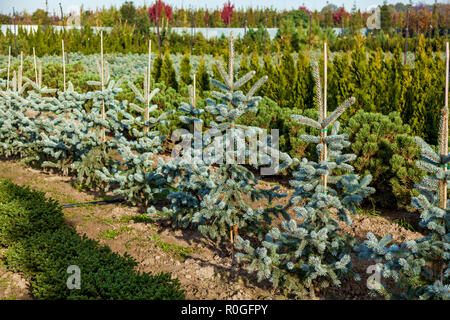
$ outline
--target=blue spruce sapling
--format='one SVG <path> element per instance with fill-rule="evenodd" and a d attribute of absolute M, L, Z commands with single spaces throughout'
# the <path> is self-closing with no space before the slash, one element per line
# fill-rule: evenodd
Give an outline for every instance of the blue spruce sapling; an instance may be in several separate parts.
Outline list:
<path fill-rule="evenodd" d="M 340 286 L 342 276 L 353 275 L 350 253 L 352 252 L 354 240 L 348 235 L 343 235 L 336 218 L 352 224 L 348 211 L 356 213 L 356 207 L 364 197 L 374 192 L 374 189 L 368 186 L 371 181 L 370 175 L 363 178 L 360 183 L 358 175 L 350 173 L 354 168 L 348 163 L 357 157 L 352 154 L 342 154 L 342 150 L 350 145 L 347 134 L 338 134 L 340 125 L 337 119 L 355 100 L 351 97 L 328 116 L 323 98 L 319 70 L 317 64 L 312 68 L 316 83 L 317 102 L 319 114 L 318 121 L 303 116 L 295 115 L 291 116 L 296 122 L 313 127 L 321 133 L 317 136 L 303 135 L 300 138 L 307 142 L 316 144 L 319 162 L 302 159 L 290 182 L 295 191 L 292 195 L 288 206 L 292 206 L 297 219 L 288 219 L 281 224 L 281 230 L 275 226 L 267 233 L 261 247 L 253 248 L 248 240 L 238 239 L 236 246 L 240 251 L 238 258 L 251 261 L 249 272 L 257 272 L 258 281 L 267 279 L 276 287 L 281 287 L 300 296 L 315 296 L 315 288 L 324 288 L 330 285 Z M 350 172 L 342 175 L 335 174 L 335 170 Z M 331 135 L 326 134 L 331 127 Z"/>
<path fill-rule="evenodd" d="M 415 140 L 421 150 L 421 160 L 416 163 L 418 167 L 430 174 L 424 177 L 421 183 L 414 186 L 421 194 L 412 199 L 412 205 L 421 212 L 421 219 L 420 226 L 428 229 L 428 234 L 416 241 L 408 241 L 399 245 L 395 244 L 389 245 L 392 241 L 391 234 L 379 240 L 372 233 L 368 233 L 368 239 L 362 244 L 355 248 L 359 253 L 359 257 L 375 261 L 376 270 L 383 277 L 393 279 L 397 284 L 397 288 L 391 291 L 382 283 L 374 281 L 370 285 L 370 289 L 388 298 L 413 299 L 439 299 L 450 300 L 450 215 L 448 195 L 448 188 L 450 155 L 448 151 L 448 120 L 449 116 L 448 105 L 449 77 L 449 45 L 447 42 L 446 51 L 445 103 L 441 113 L 438 146 L 438 154 L 424 141 L 418 136 Z"/>
<path fill-rule="evenodd" d="M 255 76 L 255 72 L 251 71 L 239 79 L 235 79 L 233 37 L 231 34 L 230 38 L 228 74 L 220 62 L 216 61 L 218 69 L 225 83 L 213 79 L 212 84 L 222 92 L 214 91 L 210 94 L 219 102 L 207 99 L 206 110 L 215 117 L 210 123 L 211 131 L 218 135 L 205 149 L 204 161 L 215 165 L 210 178 L 211 183 L 209 193 L 204 196 L 200 204 L 200 210 L 193 216 L 193 221 L 199 224 L 199 229 L 202 234 L 218 242 L 228 238 L 232 251 L 232 257 L 234 262 L 234 242 L 239 233 L 243 233 L 249 236 L 254 235 L 262 235 L 264 229 L 260 226 L 271 221 L 270 213 L 277 213 L 279 208 L 252 208 L 252 204 L 257 200 L 266 201 L 270 204 L 274 198 L 284 197 L 285 195 L 276 192 L 280 186 L 267 190 L 257 187 L 258 182 L 253 173 L 237 160 L 244 160 L 252 149 L 247 147 L 244 131 L 250 138 L 255 136 L 261 129 L 235 124 L 236 120 L 246 112 L 256 112 L 261 97 L 253 96 L 259 88 L 267 81 L 268 77 L 264 76 L 256 82 L 246 95 L 238 89 Z M 291 160 L 287 155 L 283 154 L 285 162 Z M 208 144 L 210 139 L 205 138 Z M 225 157 L 222 153 L 225 148 Z"/>

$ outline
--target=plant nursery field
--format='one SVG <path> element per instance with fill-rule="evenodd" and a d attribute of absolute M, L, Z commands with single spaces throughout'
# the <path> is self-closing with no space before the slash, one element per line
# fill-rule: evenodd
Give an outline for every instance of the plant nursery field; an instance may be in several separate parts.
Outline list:
<path fill-rule="evenodd" d="M 343 299 L 450 299 L 450 217 L 448 187 L 450 155 L 448 151 L 448 103 L 449 47 L 434 53 L 423 36 L 417 37 L 417 50 L 405 64 L 399 45 L 391 54 L 366 49 L 362 37 L 357 37 L 352 51 L 330 53 L 326 42 L 322 50 L 294 53 L 288 46 L 272 55 L 244 54 L 237 56 L 233 35 L 218 55 L 170 55 L 168 50 L 156 52 L 149 40 L 148 54 L 103 54 L 103 32 L 99 55 L 81 55 L 0 57 L 0 298 L 4 299 L 221 300 L 305 299 L 310 300 Z"/>
<path fill-rule="evenodd" d="M 218 247 L 206 239 L 196 230 L 173 229 L 165 223 L 154 223 L 136 207 L 122 204 L 108 204 L 104 205 L 88 205 L 63 209 L 64 221 L 79 234 L 86 234 L 89 238 L 99 241 L 99 245 L 108 245 L 113 251 L 123 255 L 128 252 L 138 263 L 136 270 L 152 273 L 167 272 L 180 281 L 182 289 L 186 291 L 186 299 L 287 299 L 285 295 L 275 292 L 268 283 L 259 283 L 244 270 L 232 269 L 229 254 L 223 247 Z M 26 167 L 16 161 L 4 160 L 0 164 L 0 177 L 22 186 L 29 186 L 33 189 L 44 192 L 46 197 L 53 198 L 62 204 L 81 203 L 105 199 L 112 194 L 99 196 L 98 193 L 81 191 L 73 186 L 74 179 Z M 406 214 L 398 212 L 388 213 L 362 209 L 355 219 L 353 228 L 345 228 L 345 233 L 364 241 L 367 232 L 372 232 L 380 238 L 391 233 L 395 242 L 399 243 L 420 238 L 423 234 L 403 228 L 398 221 Z M 1 278 L 0 295 L 1 299 L 31 299 L 30 284 L 20 268 L 12 271 L 3 265 L 0 270 Z M 332 288 L 318 294 L 316 299 L 374 299 L 369 293 L 366 283 L 369 274 L 365 274 L 367 263 L 356 263 L 355 268 L 363 275 L 359 282 L 349 281 L 344 283 L 341 289 Z M 417 227 L 416 221 L 409 222 Z"/>

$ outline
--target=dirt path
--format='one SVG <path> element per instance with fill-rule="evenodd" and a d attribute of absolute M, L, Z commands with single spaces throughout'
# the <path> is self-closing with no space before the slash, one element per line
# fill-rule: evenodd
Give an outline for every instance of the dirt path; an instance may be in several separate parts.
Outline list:
<path fill-rule="evenodd" d="M 85 234 L 89 237 L 109 246 L 112 250 L 121 254 L 129 253 L 139 264 L 138 270 L 152 273 L 169 272 L 179 279 L 188 299 L 282 299 L 286 297 L 274 295 L 271 287 L 259 284 L 243 270 L 231 272 L 231 260 L 225 248 L 216 248 L 196 231 L 188 230 L 178 230 L 147 222 L 136 208 L 121 204 L 110 204 L 106 205 L 92 205 L 63 209 L 67 223 L 73 226 L 79 234 Z M 22 166 L 19 162 L 9 161 L 0 161 L 0 177 L 10 179 L 16 184 L 29 186 L 35 189 L 45 192 L 47 196 L 56 199 L 62 204 L 78 203 L 101 200 L 99 194 L 80 191 L 73 187 L 70 178 L 47 173 Z M 420 234 L 406 230 L 384 218 L 361 215 L 354 219 L 355 226 L 344 230 L 361 240 L 365 238 L 365 234 L 370 231 L 379 236 L 393 234 L 396 241 L 420 238 Z M 369 299 L 366 284 L 367 275 L 365 273 L 368 264 L 356 262 L 356 270 L 361 273 L 362 279 L 359 283 L 353 281 L 343 284 L 341 289 L 329 289 L 320 297 L 328 299 Z M 0 264 L 0 299 L 29 299 L 26 282 L 18 275 L 3 271 Z M 6 287 L 2 283 L 3 278 L 8 279 Z"/>

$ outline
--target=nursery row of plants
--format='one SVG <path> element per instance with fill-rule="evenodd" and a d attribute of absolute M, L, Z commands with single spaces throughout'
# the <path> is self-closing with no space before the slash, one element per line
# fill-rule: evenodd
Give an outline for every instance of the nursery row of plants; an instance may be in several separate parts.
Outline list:
<path fill-rule="evenodd" d="M 349 113 L 344 115 L 345 120 L 357 110 L 363 110 L 367 112 L 377 112 L 387 115 L 392 112 L 398 112 L 404 123 L 410 126 L 413 134 L 421 137 L 430 144 L 437 140 L 439 113 L 444 97 L 444 80 L 438 76 L 444 72 L 445 65 L 442 53 L 433 54 L 422 36 L 419 42 L 416 54 L 410 54 L 406 66 L 402 55 L 402 49 L 399 45 L 393 54 L 385 54 L 380 51 L 367 50 L 363 40 L 356 43 L 351 53 L 330 53 L 329 70 L 329 84 L 327 98 L 331 106 L 335 106 L 348 96 L 354 96 L 357 100 Z M 324 64 L 320 57 L 320 52 L 314 51 L 310 54 L 295 52 L 288 47 L 270 55 L 260 56 L 254 51 L 250 54 L 242 54 L 235 58 L 239 66 L 238 75 L 242 76 L 251 70 L 256 71 L 257 78 L 266 75 L 272 80 L 265 86 L 261 88 L 261 95 L 274 101 L 282 108 L 306 109 L 314 105 L 314 81 L 311 75 L 311 59 L 318 59 L 322 69 Z M 210 55 L 200 56 L 190 56 L 186 54 L 169 55 L 167 51 L 161 58 L 154 53 L 154 63 L 152 69 L 152 81 L 159 82 L 186 94 L 188 85 L 192 83 L 192 74 L 196 73 L 200 99 L 208 95 L 211 88 L 209 79 L 221 76 L 214 63 L 217 58 Z M 67 78 L 74 84 L 75 91 L 87 91 L 91 89 L 87 84 L 87 80 L 99 80 L 99 75 L 95 73 L 97 55 L 87 56 L 72 54 L 68 66 Z M 131 77 L 144 74 L 146 66 L 146 55 L 111 55 L 107 57 L 110 68 L 111 76 L 114 80 L 124 75 Z M 61 56 L 47 56 L 42 59 L 44 84 L 53 88 L 63 88 Z M 31 79 L 35 78 L 32 59 L 25 59 L 23 70 L 25 75 Z M 118 96 L 131 102 L 134 98 L 132 91 L 123 86 L 124 92 Z M 12 59 L 12 70 L 17 70 L 20 63 L 20 58 Z M 0 65 L 6 69 L 8 56 L 1 56 Z M 243 89 L 248 90 L 251 84 L 247 83 Z M 225 62 L 228 54 L 223 54 Z M 58 50 L 61 52 L 61 42 Z"/>
<path fill-rule="evenodd" d="M 381 207 L 410 209 L 411 196 L 417 195 L 413 189 L 414 184 L 419 182 L 424 173 L 414 165 L 421 154 L 411 135 L 421 137 L 430 144 L 437 140 L 439 113 L 444 97 L 444 81 L 441 76 L 445 67 L 443 59 L 437 55 L 433 57 L 425 52 L 424 41 L 420 41 L 415 66 L 403 65 L 400 48 L 393 56 L 383 56 L 382 52 L 367 52 L 362 44 L 350 55 L 332 54 L 328 64 L 328 90 L 327 97 L 331 110 L 348 96 L 356 96 L 356 102 L 342 117 L 342 127 L 352 143 L 352 151 L 359 156 L 354 165 L 358 173 L 372 173 L 373 185 L 380 191 L 370 197 L 374 204 Z M 259 90 L 264 97 L 260 102 L 258 112 L 245 114 L 236 121 L 241 124 L 280 130 L 280 150 L 298 159 L 305 157 L 316 159 L 315 150 L 298 137 L 310 130 L 295 125 L 290 117 L 293 113 L 311 116 L 318 112 L 311 108 L 315 102 L 315 84 L 312 76 L 310 62 L 315 57 L 286 51 L 278 56 L 262 58 L 255 54 L 236 57 L 236 74 L 242 77 L 251 70 L 256 70 L 256 76 L 268 75 L 271 80 Z M 210 78 L 220 78 L 220 73 L 211 56 L 166 55 L 161 59 L 154 59 L 151 75 L 151 85 L 161 90 L 152 98 L 158 109 L 154 111 L 158 116 L 162 113 L 172 110 L 174 114 L 168 116 L 169 124 L 160 131 L 169 137 L 172 131 L 185 125 L 179 119 L 181 102 L 189 100 L 188 87 L 192 82 L 194 72 L 197 76 L 197 105 L 203 107 L 211 89 Z M 116 80 L 123 76 L 133 79 L 134 85 L 141 86 L 146 68 L 147 55 L 105 55 L 111 77 Z M 72 63 L 66 66 L 66 78 L 72 82 L 76 92 L 84 92 L 94 89 L 87 81 L 100 80 L 99 74 L 94 74 L 97 56 L 86 56 L 75 54 L 71 56 Z M 64 88 L 60 56 L 49 56 L 42 59 L 42 83 L 51 88 Z M 123 90 L 116 95 L 118 101 L 133 101 L 136 95 L 124 80 L 119 87 Z M 25 77 L 35 79 L 35 72 L 32 58 L 24 58 L 22 70 Z M 11 78 L 21 65 L 20 59 L 12 59 Z M 198 116 L 207 123 L 213 118 L 207 113 Z M 0 65 L 4 65 L 6 74 L 7 57 L 0 57 Z M 83 107 L 89 111 L 93 103 L 88 99 Z M 242 88 L 249 91 L 252 82 L 248 81 Z M 47 93 L 43 96 L 56 96 L 56 93 Z M 128 109 L 136 117 L 136 111 Z M 323 68 L 323 58 L 319 65 Z"/>
<path fill-rule="evenodd" d="M 0 246 L 6 249 L 3 256 L 10 270 L 22 273 L 29 280 L 32 296 L 37 299 L 53 300 L 60 299 L 92 299 L 113 300 L 130 299 L 144 300 L 159 299 L 184 299 L 184 294 L 177 279 L 172 279 L 170 274 L 164 273 L 153 275 L 146 273 L 138 273 L 133 269 L 138 263 L 128 256 L 122 257 L 105 246 L 101 246 L 95 241 L 79 235 L 65 223 L 61 207 L 56 201 L 46 198 L 43 192 L 32 191 L 27 187 L 18 186 L 7 180 L 0 180 Z M 77 266 L 82 273 L 82 282 L 77 290 L 70 290 L 67 285 L 68 275 L 68 266 Z"/>
<path fill-rule="evenodd" d="M 147 209 L 147 213 L 155 219 L 169 219 L 175 227 L 196 228 L 205 236 L 219 243 L 228 243 L 235 259 L 250 261 L 249 271 L 257 273 L 259 280 L 267 279 L 275 286 L 300 296 L 315 295 L 315 288 L 323 289 L 331 285 L 339 286 L 344 279 L 359 278 L 352 268 L 351 253 L 358 252 L 361 259 L 375 260 L 379 272 L 386 278 L 392 278 L 398 285 L 397 291 L 389 292 L 380 283 L 372 288 L 387 297 L 449 299 L 450 262 L 447 201 L 448 123 L 448 109 L 442 109 L 437 153 L 421 138 L 416 139 L 423 160 L 417 164 L 419 168 L 430 173 L 415 187 L 420 194 L 411 201 L 412 206 L 421 211 L 422 226 L 430 232 L 420 240 L 388 246 L 392 238 L 386 237 L 379 241 L 370 233 L 365 243 L 357 243 L 356 239 L 342 234 L 337 220 L 352 225 L 351 216 L 363 200 L 377 191 L 371 186 L 372 176 L 355 174 L 351 161 L 371 166 L 364 154 L 389 145 L 383 131 L 401 125 L 400 117 L 394 113 L 387 117 L 361 112 L 348 120 L 348 130 L 357 131 L 354 145 L 361 155 L 343 153 L 344 149 L 351 146 L 348 133 L 339 133 L 341 125 L 337 119 L 355 104 L 356 98 L 348 98 L 330 113 L 322 88 L 319 64 L 315 63 L 311 66 L 316 91 L 315 100 L 317 111 L 308 110 L 287 116 L 292 122 L 288 126 L 297 126 L 297 136 L 309 145 L 315 145 L 316 158 L 305 157 L 300 161 L 284 152 L 279 153 L 279 172 L 289 167 L 293 169 L 290 185 L 295 190 L 284 206 L 276 201 L 287 196 L 279 191 L 280 185 L 269 189 L 258 187 L 258 180 L 248 166 L 228 163 L 211 166 L 197 157 L 166 158 L 161 155 L 166 138 L 162 131 L 174 109 L 156 111 L 159 105 L 152 105 L 160 88 L 153 89 L 149 69 L 144 75 L 144 86 L 139 86 L 123 77 L 115 81 L 102 60 L 98 64 L 100 79 L 86 82 L 95 89 L 86 93 L 77 92 L 71 82 L 62 90 L 49 89 L 42 85 L 42 78 L 39 74 L 34 82 L 21 74 L 22 66 L 10 83 L 3 79 L 0 85 L 8 90 L 0 91 L 0 154 L 9 157 L 18 157 L 30 165 L 76 175 L 80 183 L 107 191 L 111 188 L 128 201 Z M 263 115 L 257 106 L 264 100 L 254 94 L 265 86 L 268 76 L 263 76 L 245 91 L 245 87 L 256 74 L 253 70 L 241 76 L 235 70 L 233 43 L 231 39 L 228 57 L 228 71 L 218 60 L 216 67 L 224 83 L 211 79 L 212 85 L 221 91 L 214 91 L 200 106 L 195 87 L 189 87 L 189 102 L 181 101 L 177 109 L 182 115 L 177 118 L 191 132 L 181 137 L 186 142 L 181 155 L 194 156 L 198 149 L 195 129 L 200 123 L 216 130 L 245 148 L 246 156 L 252 151 L 245 139 L 236 134 L 235 129 L 247 130 L 250 140 L 262 131 L 250 122 Z M 258 168 L 273 163 L 263 156 L 275 146 L 269 136 L 258 144 Z M 407 126 L 399 126 L 402 134 L 391 138 L 404 153 L 403 143 L 412 148 Z M 134 92 L 136 103 L 117 100 L 124 83 Z M 200 140 L 201 150 L 212 151 L 208 141 Z M 272 223 L 275 217 L 282 218 L 281 230 Z M 409 178 L 408 172 L 400 167 L 399 173 Z M 367 120 L 374 121 L 374 135 Z M 300 127 L 311 127 L 301 135 Z M 227 155 L 236 156 L 234 146 Z M 391 157 L 399 166 L 402 159 Z M 224 146 L 228 139 L 217 141 Z M 399 190 L 404 186 L 398 178 Z"/>
<path fill-rule="evenodd" d="M 407 41 L 407 54 L 413 54 L 417 51 L 419 35 L 426 38 L 427 47 L 433 52 L 440 52 L 448 38 L 445 34 L 431 38 L 426 34 L 418 33 L 406 40 L 402 34 L 387 34 L 382 31 L 362 37 L 358 32 L 339 37 L 332 28 L 321 28 L 317 25 L 313 25 L 310 39 L 308 27 L 300 27 L 288 20 L 280 26 L 277 36 L 272 40 L 263 27 L 248 29 L 244 38 L 236 39 L 236 53 L 255 52 L 260 55 L 277 52 L 287 46 L 291 47 L 296 51 L 314 49 L 320 49 L 324 42 L 327 42 L 332 52 L 351 52 L 359 41 L 364 38 L 366 46 L 372 50 L 380 49 L 384 52 L 394 52 L 396 47 L 405 48 L 405 41 Z M 85 26 L 81 29 L 67 29 L 65 33 L 61 30 L 56 30 L 50 27 L 39 26 L 37 30 L 28 32 L 25 28 L 18 26 L 16 39 L 9 28 L 5 33 L 0 32 L 0 54 L 7 55 L 9 45 L 13 48 L 13 55 L 22 51 L 28 55 L 32 54 L 34 47 L 38 56 L 53 55 L 61 54 L 60 47 L 61 39 L 65 41 L 67 51 L 72 53 L 89 54 L 94 54 L 100 51 L 100 33 L 94 32 L 92 26 Z M 191 32 L 180 34 L 165 28 L 161 28 L 160 36 L 161 42 L 161 53 L 166 46 L 175 54 L 183 54 L 187 51 L 195 55 L 209 54 L 214 55 L 221 52 L 228 40 L 224 37 L 208 39 L 201 33 Z M 156 32 L 152 32 L 150 27 L 146 30 L 134 29 L 133 25 L 116 23 L 105 39 L 104 48 L 106 52 L 127 54 L 131 53 L 146 54 L 148 39 L 158 44 L 158 38 Z M 157 45 L 153 50 L 158 51 Z"/>

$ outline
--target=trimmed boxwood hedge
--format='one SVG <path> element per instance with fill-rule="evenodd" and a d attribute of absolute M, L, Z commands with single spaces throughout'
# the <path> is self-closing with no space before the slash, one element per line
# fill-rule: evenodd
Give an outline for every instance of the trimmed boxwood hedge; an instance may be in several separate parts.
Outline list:
<path fill-rule="evenodd" d="M 135 299 L 143 300 L 158 299 L 185 299 L 184 293 L 177 279 L 171 279 L 171 275 L 167 273 L 161 273 L 157 275 L 146 273 L 138 273 L 133 269 L 137 264 L 129 255 L 121 256 L 113 252 L 106 246 L 99 246 L 98 242 L 79 235 L 69 226 L 65 224 L 61 207 L 55 200 L 46 198 L 43 192 L 34 191 L 27 187 L 18 186 L 7 180 L 0 180 L 0 246 L 6 248 L 4 255 L 5 262 L 9 269 L 23 273 L 31 285 L 31 293 L 35 299 Z M 71 264 L 80 267 L 81 279 L 81 289 L 68 290 L 66 283 L 69 275 L 66 270 Z"/>

